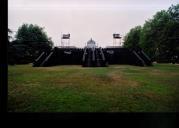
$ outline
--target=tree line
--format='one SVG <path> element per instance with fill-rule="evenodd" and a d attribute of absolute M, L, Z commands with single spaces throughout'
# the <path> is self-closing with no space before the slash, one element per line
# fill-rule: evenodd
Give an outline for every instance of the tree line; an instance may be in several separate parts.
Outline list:
<path fill-rule="evenodd" d="M 173 5 L 166 10 L 162 10 L 158 12 L 150 19 L 146 20 L 143 26 L 137 26 L 131 29 L 130 30 L 126 35 L 124 39 L 124 47 L 131 48 L 142 48 L 152 60 L 152 61 L 163 62 L 170 62 L 174 60 L 177 60 L 179 57 L 179 4 L 175 5 Z M 18 28 L 18 30 L 15 35 L 15 39 L 12 39 L 12 30 L 8 29 L 8 63 L 11 64 L 22 64 L 31 63 L 44 51 L 49 52 L 53 47 L 53 42 L 51 38 L 47 36 L 47 34 L 44 29 L 43 27 L 39 27 L 38 25 L 28 24 L 24 24 Z"/>
<path fill-rule="evenodd" d="M 149 56 L 153 61 L 162 62 L 170 62 L 174 60 L 174 59 L 178 61 L 179 53 L 179 4 L 175 5 L 170 5 L 172 6 L 167 9 L 169 10 L 162 10 L 158 12 L 150 19 L 146 20 L 143 26 L 137 26 L 131 29 L 130 30 L 126 35 L 124 39 L 124 47 L 131 48 L 142 48 Z"/>

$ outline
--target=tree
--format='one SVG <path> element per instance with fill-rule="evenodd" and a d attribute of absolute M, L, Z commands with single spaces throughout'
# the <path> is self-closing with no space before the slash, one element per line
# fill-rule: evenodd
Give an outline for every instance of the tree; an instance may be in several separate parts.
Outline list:
<path fill-rule="evenodd" d="M 128 48 L 132 48 L 139 47 L 140 36 L 141 30 L 141 26 L 136 26 L 136 27 L 131 29 L 129 33 L 127 33 L 127 34 L 124 38 L 124 46 Z"/>
<path fill-rule="evenodd" d="M 23 25 L 19 27 L 17 32 L 15 36 L 16 40 L 12 42 L 13 47 L 16 49 L 16 54 L 20 56 L 18 57 L 22 60 L 18 63 L 24 62 L 22 63 L 29 63 L 31 62 L 41 54 L 41 52 L 46 51 L 48 51 L 47 52 L 51 50 L 53 46 L 53 43 L 50 37 L 47 36 L 46 32 L 44 32 L 44 28 L 37 26 L 39 25 L 27 24 L 23 24 Z M 19 53 L 21 54 L 18 54 Z"/>
<path fill-rule="evenodd" d="M 179 4 L 175 5 L 177 6 L 171 5 L 173 6 L 169 7 L 168 12 L 173 20 L 178 23 L 179 23 Z"/>
<path fill-rule="evenodd" d="M 134 47 L 138 46 L 142 48 L 152 59 L 153 60 L 169 62 L 173 56 L 179 56 L 179 4 L 175 5 L 177 6 L 172 5 L 166 12 L 166 10 L 162 10 L 158 12 L 154 15 L 152 19 L 147 20 L 143 26 L 144 27 L 138 27 L 138 26 L 130 30 L 130 32 L 126 35 L 125 40 L 125 47 Z"/>
<path fill-rule="evenodd" d="M 168 50 L 172 51 L 172 56 L 174 56 L 178 55 L 179 58 L 179 4 L 175 5 L 177 6 L 172 5 L 168 10 L 167 12 L 169 13 L 171 21 L 170 19 L 170 21 L 167 27 L 168 27 L 169 35 L 168 39 L 169 41 L 168 45 L 167 43 L 168 47 L 170 44 L 170 49 Z"/>
<path fill-rule="evenodd" d="M 143 49 L 149 56 L 151 59 L 154 55 L 155 51 L 155 40 L 153 39 L 155 36 L 155 32 L 153 31 L 152 22 L 154 21 L 150 20 L 147 20 L 149 21 L 146 21 L 141 31 L 140 40 L 139 45 L 140 43 L 141 48 L 143 48 Z"/>
<path fill-rule="evenodd" d="M 164 10 L 161 11 L 156 13 L 153 17 L 154 18 L 150 20 L 145 23 L 142 30 L 140 44 L 141 46 L 147 54 L 148 53 L 154 60 L 157 56 L 156 55 L 157 51 L 159 54 L 163 54 L 163 52 L 166 52 L 167 34 L 167 28 L 166 28 L 168 23 L 170 19 L 169 14 Z"/>
<path fill-rule="evenodd" d="M 162 61 L 169 62 L 171 57 L 179 53 L 177 49 L 179 49 L 179 45 L 177 37 L 178 34 L 179 36 L 179 5 L 174 6 L 172 5 L 167 11 L 163 10 L 159 12 L 156 13 L 151 20 L 147 21 L 146 22 L 143 27 L 142 29 L 141 36 L 140 44 L 145 51 L 146 52 L 154 59 L 158 59 L 158 61 Z"/>

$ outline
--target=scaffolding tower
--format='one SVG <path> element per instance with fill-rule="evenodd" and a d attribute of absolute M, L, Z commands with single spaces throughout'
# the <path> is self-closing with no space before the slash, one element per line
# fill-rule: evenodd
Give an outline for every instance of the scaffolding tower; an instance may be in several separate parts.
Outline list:
<path fill-rule="evenodd" d="M 70 34 L 62 34 L 61 39 L 61 46 L 64 47 L 70 46 Z"/>
<path fill-rule="evenodd" d="M 114 33 L 113 36 L 113 46 L 122 46 L 121 40 L 122 36 L 121 38 L 120 34 L 118 34 Z"/>

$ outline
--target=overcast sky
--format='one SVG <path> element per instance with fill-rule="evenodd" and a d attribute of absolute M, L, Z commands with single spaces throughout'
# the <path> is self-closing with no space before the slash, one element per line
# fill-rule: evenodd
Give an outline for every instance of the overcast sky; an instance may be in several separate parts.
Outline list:
<path fill-rule="evenodd" d="M 85 43 L 92 37 L 98 44 L 98 45 L 103 47 L 113 45 L 112 33 L 119 33 L 123 36 L 133 27 L 144 24 L 145 20 L 150 19 L 158 11 L 165 9 L 165 10 L 173 4 L 176 5 L 178 0 L 8 0 L 8 27 L 15 31 L 24 23 L 32 24 L 36 24 L 44 28 L 47 33 L 53 40 L 56 46 L 60 45 L 62 33 L 71 33 L 71 45 L 79 47 L 84 47 Z"/>

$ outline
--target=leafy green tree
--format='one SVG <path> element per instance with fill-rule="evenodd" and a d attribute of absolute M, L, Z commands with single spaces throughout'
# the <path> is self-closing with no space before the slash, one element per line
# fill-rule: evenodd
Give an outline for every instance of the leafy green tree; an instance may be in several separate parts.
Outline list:
<path fill-rule="evenodd" d="M 167 47 L 171 48 L 168 50 L 172 51 L 172 55 L 179 55 L 179 4 L 175 5 L 177 6 L 172 5 L 168 10 L 169 16 L 170 14 L 170 19 L 172 20 L 170 20 L 168 25 L 167 28 L 168 26 L 168 31 L 169 35 L 168 40 L 169 40 L 167 45 L 168 45 Z"/>
<path fill-rule="evenodd" d="M 173 20 L 177 23 L 179 23 L 179 4 L 175 5 L 177 6 L 171 5 L 173 6 L 169 7 L 168 12 L 170 15 L 172 20 Z"/>
<path fill-rule="evenodd" d="M 50 51 L 52 49 L 53 45 L 53 43 L 50 37 L 49 38 L 44 30 L 44 28 L 37 26 L 39 25 L 27 24 L 23 24 L 23 25 L 19 27 L 17 32 L 15 36 L 16 40 L 12 42 L 11 43 L 14 48 L 16 52 L 16 54 L 19 59 L 19 63 L 29 63 L 31 62 L 41 54 L 41 52 L 46 51 Z"/>
<path fill-rule="evenodd" d="M 136 26 L 136 27 L 131 29 L 124 38 L 124 43 L 125 41 L 124 46 L 125 47 L 130 48 L 139 47 L 140 36 L 141 30 L 141 26 Z"/>
<path fill-rule="evenodd" d="M 138 46 L 142 48 L 153 60 L 162 61 L 160 60 L 165 60 L 166 62 L 170 62 L 170 59 L 174 56 L 179 56 L 179 4 L 175 5 L 172 5 L 167 11 L 165 10 L 160 11 L 155 14 L 152 19 L 147 20 L 143 26 L 138 28 L 138 26 L 130 30 L 130 32 L 126 35 L 125 40 L 125 47 L 134 47 Z"/>
<path fill-rule="evenodd" d="M 166 28 L 168 23 L 170 19 L 169 14 L 164 10 L 161 11 L 156 13 L 151 20 L 147 21 L 146 22 L 143 27 L 141 35 L 140 45 L 144 50 L 146 52 L 151 56 L 149 57 L 156 58 L 156 52 L 160 53 L 158 54 L 163 54 L 163 52 L 166 52 L 167 35 L 167 31 L 168 29 Z"/>
<path fill-rule="evenodd" d="M 141 34 L 141 38 L 140 43 L 142 47 L 149 55 L 155 59 L 163 60 L 161 59 L 163 59 L 169 62 L 171 57 L 179 53 L 177 49 L 178 49 L 179 44 L 178 37 L 177 37 L 179 34 L 179 5 L 174 6 L 172 5 L 167 11 L 163 10 L 161 11 L 156 13 L 151 20 L 147 21 L 144 25 Z"/>
<path fill-rule="evenodd" d="M 154 55 L 155 49 L 155 44 L 153 39 L 155 35 L 153 31 L 152 33 L 153 28 L 152 25 L 152 20 L 147 20 L 149 21 L 146 21 L 141 31 L 140 40 L 139 45 L 140 43 L 140 45 L 147 54 L 151 57 Z"/>

